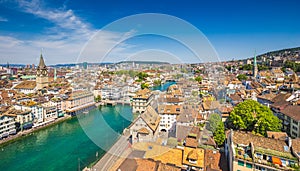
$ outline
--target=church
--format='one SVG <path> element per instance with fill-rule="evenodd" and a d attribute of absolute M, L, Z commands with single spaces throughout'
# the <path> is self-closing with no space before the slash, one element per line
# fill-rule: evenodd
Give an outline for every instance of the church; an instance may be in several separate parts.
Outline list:
<path fill-rule="evenodd" d="M 48 86 L 49 82 L 48 77 L 48 71 L 43 58 L 42 54 L 41 53 L 39 64 L 36 71 L 36 89 L 39 90 L 44 88 Z"/>

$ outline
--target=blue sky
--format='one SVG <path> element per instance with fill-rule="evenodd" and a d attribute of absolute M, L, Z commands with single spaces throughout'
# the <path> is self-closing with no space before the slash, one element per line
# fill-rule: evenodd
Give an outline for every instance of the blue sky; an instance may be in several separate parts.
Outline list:
<path fill-rule="evenodd" d="M 143 13 L 161 13 L 171 15 L 177 17 L 186 21 L 198 28 L 208 39 L 218 54 L 221 60 L 226 60 L 244 58 L 252 56 L 255 50 L 260 53 L 278 49 L 300 46 L 300 33 L 299 10 L 300 2 L 296 0 L 289 0 L 285 1 L 277 0 L 256 0 L 248 1 L 244 0 L 234 1 L 214 1 L 188 0 L 184 1 L 168 0 L 161 1 L 155 0 L 121 0 L 99 1 L 86 0 L 68 1 L 55 0 L 31 1 L 20 0 L 16 1 L 4 0 L 0 0 L 0 63 L 37 63 L 41 48 L 45 57 L 46 63 L 51 64 L 76 62 L 80 53 L 82 48 L 86 43 L 98 30 L 116 20 L 131 15 Z M 139 50 L 152 49 L 158 49 L 158 51 L 171 51 L 173 46 L 168 43 L 167 39 L 156 37 L 151 41 L 148 36 L 127 39 L 113 56 L 129 56 L 139 53 Z M 123 34 L 113 31 L 107 30 L 102 36 L 101 42 L 96 48 L 110 47 L 113 44 L 116 38 Z M 176 54 L 184 58 L 189 52 L 179 52 L 181 48 L 173 48 L 177 50 Z M 188 37 L 193 35 L 183 32 L 182 35 Z M 160 42 L 159 44 L 160 50 L 156 42 Z"/>

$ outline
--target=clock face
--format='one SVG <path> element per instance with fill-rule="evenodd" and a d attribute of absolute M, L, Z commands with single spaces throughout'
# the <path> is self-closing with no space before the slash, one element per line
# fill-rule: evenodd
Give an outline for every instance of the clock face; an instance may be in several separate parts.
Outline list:
<path fill-rule="evenodd" d="M 45 70 L 43 70 L 42 73 L 42 75 L 47 75 L 47 71 Z"/>
<path fill-rule="evenodd" d="M 41 71 L 39 70 L 37 70 L 37 75 L 40 75 L 41 73 Z"/>

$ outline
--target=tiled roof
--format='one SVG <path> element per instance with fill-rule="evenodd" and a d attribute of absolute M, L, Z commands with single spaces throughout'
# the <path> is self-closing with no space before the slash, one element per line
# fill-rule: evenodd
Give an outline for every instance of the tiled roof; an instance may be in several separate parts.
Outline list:
<path fill-rule="evenodd" d="M 282 113 L 287 116 L 288 116 L 297 121 L 300 121 L 300 106 L 298 105 L 289 105 L 286 107 L 282 110 L 281 109 L 281 113 Z"/>
<path fill-rule="evenodd" d="M 220 105 L 221 104 L 217 101 L 212 101 L 208 100 L 204 102 L 203 105 L 203 109 L 206 110 L 210 110 L 217 109 Z"/>
<path fill-rule="evenodd" d="M 236 94 L 231 94 L 229 97 L 234 101 L 242 101 L 242 99 L 239 95 L 235 93 Z"/>
<path fill-rule="evenodd" d="M 155 161 L 142 159 L 135 159 L 137 164 L 137 166 L 136 171 L 156 171 L 157 169 L 157 163 Z"/>
<path fill-rule="evenodd" d="M 186 141 L 185 146 L 187 147 L 191 147 L 196 148 L 198 146 L 198 142 L 196 138 L 187 137 L 185 140 Z"/>
<path fill-rule="evenodd" d="M 156 130 L 158 126 L 160 121 L 160 117 L 159 116 L 155 110 L 150 104 L 146 109 L 146 111 L 139 116 L 142 118 L 152 131 L 155 131 Z"/>
<path fill-rule="evenodd" d="M 267 131 L 267 137 L 270 138 L 282 140 L 284 140 L 288 137 L 287 133 L 283 132 L 279 132 Z"/>
<path fill-rule="evenodd" d="M 179 167 L 174 166 L 162 163 L 159 163 L 159 165 L 157 171 L 181 171 L 181 168 Z"/>
<path fill-rule="evenodd" d="M 239 144 L 248 145 L 252 142 L 255 148 L 258 147 L 265 149 L 273 150 L 285 153 L 290 153 L 290 151 L 285 151 L 284 146 L 288 145 L 284 142 L 286 141 L 269 138 L 264 137 L 252 134 L 250 131 L 249 133 L 238 131 L 234 131 L 233 134 L 233 141 L 235 144 Z M 244 138 L 241 138 L 242 137 Z"/>
<path fill-rule="evenodd" d="M 207 168 L 212 169 L 219 171 L 220 170 L 219 163 L 220 165 L 219 161 L 220 162 L 221 155 L 217 150 L 213 150 L 207 149 L 205 151 L 204 163 L 207 170 L 209 169 Z"/>
<path fill-rule="evenodd" d="M 176 128 L 177 139 L 182 140 L 185 138 L 186 138 L 186 137 L 192 128 L 193 127 L 189 126 L 177 125 Z"/>
<path fill-rule="evenodd" d="M 175 114 L 179 115 L 182 111 L 182 106 L 180 105 L 159 105 L 158 108 L 158 113 L 161 114 Z"/>
<path fill-rule="evenodd" d="M 182 163 L 186 165 L 198 167 L 204 168 L 204 149 L 196 148 L 196 149 L 194 148 L 184 147 L 183 159 Z M 190 164 L 189 159 L 195 159 L 196 161 L 195 165 L 194 163 L 191 163 Z"/>
<path fill-rule="evenodd" d="M 268 94 L 266 94 L 257 96 L 257 98 L 263 99 L 266 100 L 272 101 L 273 98 L 277 96 L 276 95 L 272 93 Z"/>
<path fill-rule="evenodd" d="M 148 99 L 151 95 L 151 91 L 149 89 L 145 88 L 146 89 L 142 89 L 137 91 L 135 96 L 132 98 L 146 99 Z"/>
<path fill-rule="evenodd" d="M 154 160 L 156 161 L 160 161 L 165 164 L 170 163 L 168 164 L 173 164 L 180 167 L 182 166 L 182 161 L 183 151 L 181 149 L 173 148 L 175 149 L 170 149 L 170 150 L 158 156 L 153 157 Z"/>
<path fill-rule="evenodd" d="M 272 102 L 276 103 L 277 102 L 281 101 L 285 101 L 287 98 L 291 96 L 291 93 L 279 93 L 279 94 L 275 96 L 272 100 Z"/>
<path fill-rule="evenodd" d="M 16 89 L 34 89 L 36 86 L 36 81 L 24 81 L 22 82 L 13 88 Z"/>
<path fill-rule="evenodd" d="M 292 147 L 293 151 L 299 155 L 300 157 L 300 138 L 296 138 L 298 139 L 292 139 Z"/>

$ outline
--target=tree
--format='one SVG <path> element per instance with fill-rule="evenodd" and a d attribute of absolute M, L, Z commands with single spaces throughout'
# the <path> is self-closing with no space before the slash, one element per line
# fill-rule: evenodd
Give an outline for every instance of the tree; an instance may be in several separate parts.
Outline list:
<path fill-rule="evenodd" d="M 142 83 L 141 85 L 141 89 L 149 88 L 149 85 L 146 83 Z"/>
<path fill-rule="evenodd" d="M 198 82 L 201 82 L 202 81 L 202 77 L 200 76 L 198 76 L 194 79 Z"/>
<path fill-rule="evenodd" d="M 97 102 L 101 101 L 101 96 L 99 94 L 96 98 L 95 96 L 95 100 L 94 98 L 95 102 Z"/>
<path fill-rule="evenodd" d="M 265 136 L 267 131 L 280 131 L 281 127 L 281 120 L 280 120 L 275 116 L 274 116 L 272 112 L 268 107 L 261 104 L 253 100 L 247 100 L 237 105 L 231 113 L 228 119 L 228 123 L 227 123 L 230 128 L 237 130 L 241 130 L 254 131 L 254 132 Z"/>
<path fill-rule="evenodd" d="M 239 81 L 246 80 L 247 80 L 247 76 L 244 74 L 239 74 L 237 77 Z"/>
<path fill-rule="evenodd" d="M 144 72 L 139 72 L 137 75 L 140 80 L 145 80 L 146 77 L 148 77 L 148 74 Z"/>
<path fill-rule="evenodd" d="M 161 85 L 161 80 L 154 80 L 154 82 L 153 82 L 155 86 Z"/>
<path fill-rule="evenodd" d="M 224 125 L 222 121 L 220 121 L 214 133 L 213 132 L 214 138 L 214 140 L 218 146 L 222 145 L 224 142 L 226 137 L 225 134 L 225 129 Z"/>
<path fill-rule="evenodd" d="M 209 121 L 209 125 L 208 129 L 212 131 L 213 133 L 214 139 L 218 146 L 222 145 L 225 140 L 225 128 L 223 123 L 219 114 L 213 113 L 215 114 L 211 114 L 208 120 Z"/>
<path fill-rule="evenodd" d="M 214 113 L 210 115 L 208 119 L 209 124 L 208 129 L 214 133 L 215 132 L 217 128 L 219 123 L 220 123 L 221 119 L 220 115 L 215 113 Z"/>

